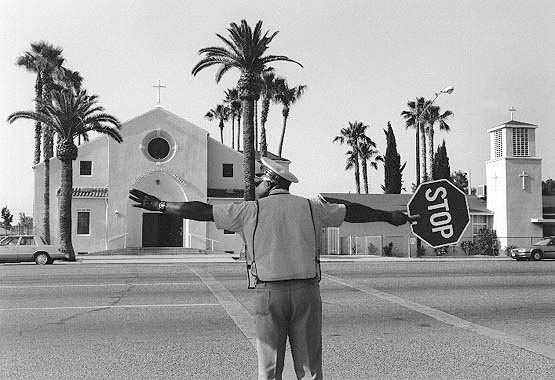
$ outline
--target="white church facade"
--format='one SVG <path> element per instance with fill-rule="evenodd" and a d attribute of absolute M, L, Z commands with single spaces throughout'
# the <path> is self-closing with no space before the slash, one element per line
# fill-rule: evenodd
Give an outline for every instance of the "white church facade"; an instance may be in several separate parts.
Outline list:
<path fill-rule="evenodd" d="M 214 204 L 243 200 L 243 155 L 212 138 L 207 131 L 162 108 L 158 107 L 122 124 L 123 143 L 119 144 L 103 135 L 80 146 L 78 157 L 73 166 L 72 239 L 76 253 L 87 253 L 128 248 L 177 247 L 234 252 L 239 252 L 242 247 L 241 238 L 236 234 L 216 229 L 214 223 L 197 222 L 132 207 L 128 197 L 129 188 L 137 188 L 168 201 L 199 201 Z M 487 198 L 467 195 L 471 220 L 471 224 L 463 235 L 462 240 L 471 240 L 481 228 L 495 229 L 502 246 L 529 244 L 531 240 L 555 234 L 555 196 L 541 196 L 541 159 L 536 155 L 535 132 L 537 126 L 512 120 L 489 129 L 491 152 L 490 159 L 486 162 Z M 339 228 L 322 232 L 322 254 L 352 253 L 354 247 L 359 252 L 358 245 L 370 245 L 369 240 L 382 253 L 382 248 L 390 243 L 394 244 L 398 255 L 415 255 L 416 251 L 409 226 L 393 227 L 385 223 L 372 223 L 360 225 L 345 223 Z M 403 210 L 410 198 L 411 194 L 349 194 L 331 193 L 327 195 L 387 210 Z M 58 188 L 61 167 L 58 159 L 51 159 L 50 219 L 51 239 L 54 244 L 58 243 Z M 43 185 L 44 163 L 35 166 L 34 217 L 39 235 L 43 212 Z M 289 160 L 270 155 L 288 167 Z M 360 252 L 375 253 L 364 247 Z"/>
<path fill-rule="evenodd" d="M 129 188 L 137 188 L 169 201 L 200 201 L 213 204 L 243 200 L 243 155 L 211 137 L 207 131 L 162 108 L 158 107 L 122 124 L 123 143 L 119 144 L 106 136 L 102 136 L 79 146 L 79 155 L 73 166 L 72 237 L 75 250 L 81 253 L 127 248 L 154 247 L 178 247 L 237 251 L 241 250 L 242 242 L 238 235 L 215 229 L 214 223 L 196 222 L 132 207 L 128 197 Z M 44 164 L 35 166 L 35 195 L 34 210 L 35 220 L 42 220 L 43 208 L 42 204 Z M 58 227 L 58 186 L 51 186 L 51 222 L 52 240 L 56 243 Z M 59 183 L 60 161 L 54 158 L 51 162 L 51 184 Z M 280 159 L 283 164 L 288 165 L 288 160 Z M 38 234 L 41 226 L 37 222 Z"/>

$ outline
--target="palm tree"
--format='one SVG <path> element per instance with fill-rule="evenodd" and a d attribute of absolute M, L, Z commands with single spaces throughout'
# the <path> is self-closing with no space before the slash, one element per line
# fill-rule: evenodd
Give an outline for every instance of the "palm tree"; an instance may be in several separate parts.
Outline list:
<path fill-rule="evenodd" d="M 427 159 L 427 166 L 428 164 L 427 172 L 430 177 L 432 177 L 433 170 L 434 152 L 434 124 L 437 122 L 439 126 L 439 129 L 447 132 L 450 131 L 450 127 L 445 120 L 454 115 L 452 111 L 448 110 L 442 113 L 439 106 L 430 106 L 427 111 L 427 120 L 426 132 L 427 136 L 426 145 L 428 158 Z"/>
<path fill-rule="evenodd" d="M 32 72 L 36 73 L 37 77 L 35 84 L 35 112 L 39 112 L 43 101 L 49 102 L 50 92 L 53 85 L 53 76 L 57 74 L 61 69 L 64 59 L 62 56 L 63 49 L 52 45 L 43 40 L 39 42 L 31 43 L 31 50 L 27 52 L 22 56 L 18 57 L 16 64 L 23 67 Z M 41 134 L 42 136 L 44 167 L 44 190 L 43 197 L 44 211 L 42 225 L 42 235 L 46 242 L 50 243 L 50 159 L 53 155 L 53 149 L 52 134 L 47 125 L 43 128 L 40 122 L 35 122 L 35 140 L 34 163 L 36 165 L 40 162 L 41 146 Z"/>
<path fill-rule="evenodd" d="M 258 21 L 253 31 L 244 19 L 240 26 L 235 23 L 231 23 L 228 29 L 229 39 L 217 34 L 218 38 L 224 43 L 226 47 L 209 47 L 200 49 L 198 53 L 206 55 L 192 68 L 192 74 L 195 75 L 205 68 L 212 66 L 219 66 L 215 77 L 217 84 L 224 74 L 232 68 L 238 69 L 241 74 L 237 86 L 242 104 L 244 127 L 243 143 L 244 157 L 245 200 L 254 200 L 255 194 L 254 178 L 255 168 L 254 129 L 254 102 L 260 97 L 260 77 L 267 64 L 276 61 L 287 61 L 301 64 L 285 56 L 275 55 L 263 56 L 271 42 L 278 32 L 268 35 L 268 31 L 261 35 L 262 21 Z"/>
<path fill-rule="evenodd" d="M 78 154 L 78 149 L 74 142 L 76 136 L 92 131 L 107 135 L 118 142 L 122 142 L 122 138 L 119 132 L 121 125 L 119 121 L 113 116 L 104 112 L 103 107 L 97 105 L 97 95 L 88 95 L 84 89 L 76 93 L 69 89 L 59 91 L 52 90 L 52 101 L 41 100 L 39 111 L 26 111 L 16 112 L 10 115 L 7 120 L 10 124 L 21 118 L 39 121 L 60 136 L 56 149 L 56 155 L 62 164 L 61 171 L 60 202 L 59 206 L 60 250 L 67 255 L 70 261 L 75 261 L 75 254 L 72 244 L 72 207 L 73 173 L 72 164 Z"/>
<path fill-rule="evenodd" d="M 276 88 L 275 101 L 283 105 L 282 111 L 283 121 L 283 125 L 279 145 L 278 152 L 278 156 L 281 157 L 288 116 L 290 112 L 290 107 L 300 99 L 307 87 L 306 85 L 301 85 L 289 88 L 286 80 L 282 79 L 276 84 L 277 90 Z"/>
<path fill-rule="evenodd" d="M 358 156 L 361 162 L 363 178 L 364 186 L 365 193 L 368 194 L 368 162 L 370 166 L 376 170 L 378 169 L 378 162 L 382 162 L 384 161 L 383 157 L 379 155 L 379 151 L 376 149 L 376 145 L 370 138 L 366 141 L 359 142 L 358 149 Z"/>
<path fill-rule="evenodd" d="M 425 135 L 424 131 L 425 121 L 425 116 L 422 112 L 426 107 L 428 103 L 424 97 L 417 97 L 415 101 L 409 101 L 407 104 L 409 109 L 401 112 L 401 116 L 405 119 L 406 125 L 406 129 L 410 128 L 414 128 L 416 132 L 416 140 L 415 144 L 416 150 L 415 156 L 416 164 L 416 180 L 419 184 L 426 176 L 426 166 L 425 143 Z"/>
<path fill-rule="evenodd" d="M 16 59 L 16 65 L 20 66 L 33 73 L 36 74 L 35 87 L 35 111 L 38 112 L 39 102 L 43 97 L 43 90 L 45 78 L 51 75 L 55 68 L 62 65 L 63 59 L 61 56 L 63 49 L 54 47 L 50 44 L 44 41 L 31 43 L 31 49 Z M 40 122 L 35 122 L 35 135 L 34 166 L 40 162 L 41 148 L 41 142 L 42 128 Z"/>
<path fill-rule="evenodd" d="M 347 157 L 347 162 L 346 171 L 354 168 L 355 174 L 355 184 L 357 193 L 360 194 L 360 178 L 359 155 L 358 157 L 359 149 L 359 145 L 363 143 L 369 143 L 371 140 L 365 133 L 368 126 L 360 122 L 357 121 L 353 122 L 349 122 L 349 126 L 341 129 L 340 134 L 334 137 L 333 142 L 338 142 L 341 144 L 345 143 L 352 148 L 346 153 Z"/>
<path fill-rule="evenodd" d="M 230 109 L 232 121 L 232 149 L 235 149 L 235 131 L 234 124 L 236 117 L 238 122 L 237 145 L 237 149 L 239 150 L 240 133 L 241 111 L 242 111 L 241 106 L 241 101 L 239 98 L 239 94 L 237 88 L 233 88 L 225 91 L 226 96 L 224 101 Z"/>
<path fill-rule="evenodd" d="M 271 101 L 274 101 L 277 90 L 277 84 L 284 79 L 277 76 L 273 68 L 269 68 L 263 72 L 262 77 L 262 92 L 261 90 L 262 100 L 261 116 L 260 120 L 261 124 L 260 139 L 260 152 L 261 156 L 267 156 L 267 144 L 266 129 L 265 127 L 267 120 Z"/>
<path fill-rule="evenodd" d="M 209 121 L 215 120 L 219 120 L 220 135 L 222 145 L 224 142 L 223 135 L 223 131 L 225 126 L 224 121 L 228 121 L 230 116 L 231 112 L 230 108 L 222 104 L 218 104 L 213 108 L 208 111 L 205 116 Z"/>

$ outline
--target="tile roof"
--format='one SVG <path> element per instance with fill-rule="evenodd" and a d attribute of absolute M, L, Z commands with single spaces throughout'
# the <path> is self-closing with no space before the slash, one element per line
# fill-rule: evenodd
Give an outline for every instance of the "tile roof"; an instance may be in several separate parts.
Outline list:
<path fill-rule="evenodd" d="M 86 188 L 74 187 L 72 193 L 72 198 L 108 198 L 108 188 L 104 187 L 96 187 Z M 61 190 L 59 188 L 56 195 L 60 196 Z"/>
<path fill-rule="evenodd" d="M 532 126 L 536 126 L 538 125 L 522 122 L 514 120 L 511 120 L 501 125 L 517 125 Z"/>
<path fill-rule="evenodd" d="M 241 198 L 241 200 L 244 196 L 244 190 L 242 189 L 220 189 L 208 188 L 207 190 L 207 194 L 208 198 L 230 198 L 237 199 Z"/>

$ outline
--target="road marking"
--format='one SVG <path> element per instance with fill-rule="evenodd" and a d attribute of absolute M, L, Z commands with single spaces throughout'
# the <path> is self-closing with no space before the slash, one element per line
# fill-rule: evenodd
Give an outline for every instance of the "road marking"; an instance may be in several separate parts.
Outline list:
<path fill-rule="evenodd" d="M 545 357 L 555 360 L 555 347 L 548 345 L 531 341 L 526 338 L 504 332 L 479 325 L 465 320 L 431 307 L 416 303 L 376 289 L 362 285 L 355 285 L 343 279 L 327 274 L 322 274 L 322 277 L 354 289 L 423 314 L 452 326 L 480 335 L 488 337 L 520 348 Z"/>
<path fill-rule="evenodd" d="M 117 283 L 95 284 L 71 284 L 49 285 L 10 285 L 0 286 L 0 289 L 21 289 L 44 288 L 54 288 L 77 287 L 94 287 L 127 286 L 162 286 L 185 285 L 193 285 L 197 282 L 166 282 L 164 283 Z"/>
<path fill-rule="evenodd" d="M 69 310 L 92 309 L 102 309 L 121 308 L 125 309 L 138 308 L 172 308 L 195 307 L 216 306 L 220 306 L 220 304 L 212 303 L 200 303 L 198 304 L 159 304 L 117 305 L 108 305 L 86 306 L 71 306 L 49 307 L 29 307 L 7 308 L 0 308 L 0 311 L 37 311 L 60 310 Z"/>
<path fill-rule="evenodd" d="M 250 342 L 252 346 L 256 349 L 256 341 L 254 323 L 254 319 L 236 298 L 232 295 L 230 291 L 226 288 L 207 271 L 203 268 L 196 268 L 188 267 L 189 270 L 199 277 L 202 281 L 210 290 L 218 300 L 227 313 Z M 284 367 L 282 375 L 284 380 L 293 379 L 297 379 L 294 368 L 292 357 L 289 353 L 285 353 Z M 289 346 L 287 350 L 289 352 Z"/>

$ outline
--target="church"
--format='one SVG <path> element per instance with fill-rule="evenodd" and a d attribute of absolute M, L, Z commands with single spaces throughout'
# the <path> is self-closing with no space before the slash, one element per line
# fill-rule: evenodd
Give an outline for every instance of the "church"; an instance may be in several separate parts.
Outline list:
<path fill-rule="evenodd" d="M 127 192 L 132 188 L 137 188 L 169 201 L 199 201 L 214 204 L 225 202 L 239 201 L 243 199 L 243 155 L 211 137 L 207 131 L 160 107 L 156 108 L 123 123 L 120 131 L 124 141 L 120 144 L 104 135 L 79 146 L 78 157 L 73 166 L 72 237 L 74 248 L 77 253 L 87 253 L 128 248 L 153 247 L 181 247 L 199 250 L 240 251 L 242 244 L 241 238 L 232 232 L 216 230 L 214 223 L 197 222 L 132 207 Z M 41 220 L 44 167 L 42 163 L 35 167 L 34 220 Z M 51 187 L 51 229 L 53 242 L 57 244 L 58 224 L 58 185 Z M 51 184 L 59 183 L 61 166 L 59 160 L 51 159 Z M 288 166 L 290 162 L 270 154 L 272 159 Z M 41 234 L 39 222 L 37 233 Z"/>
<path fill-rule="evenodd" d="M 216 204 L 243 200 L 243 157 L 241 153 L 212 138 L 207 131 L 159 106 L 122 124 L 123 143 L 119 144 L 103 135 L 80 146 L 78 157 L 73 166 L 72 236 L 75 253 L 86 253 L 162 247 L 179 247 L 180 251 L 214 251 L 239 252 L 242 247 L 241 237 L 231 232 L 216 230 L 214 223 L 198 222 L 132 207 L 128 197 L 129 189 L 136 188 L 155 195 L 167 201 L 197 201 Z M 470 223 L 461 240 L 471 240 L 482 228 L 495 229 L 502 247 L 527 244 L 544 236 L 555 235 L 555 196 L 541 196 L 541 158 L 536 156 L 535 125 L 516 121 L 512 119 L 488 130 L 490 138 L 490 159 L 485 163 L 487 185 L 479 187 L 478 196 L 467 195 L 470 217 Z M 381 222 L 360 225 L 345 223 L 340 227 L 321 231 L 322 254 L 383 254 L 384 247 L 391 244 L 399 256 L 416 256 L 415 241 L 408 225 L 397 228 Z M 411 194 L 331 194 L 322 194 L 387 210 L 405 210 Z M 61 168 L 60 160 L 52 159 L 50 199 L 52 242 L 58 244 L 58 186 Z M 43 220 L 43 183 L 44 163 L 35 166 L 34 220 Z M 288 160 L 269 154 L 271 158 L 289 167 Z M 463 254 L 459 245 L 452 252 Z M 42 226 L 37 222 L 37 234 Z"/>

